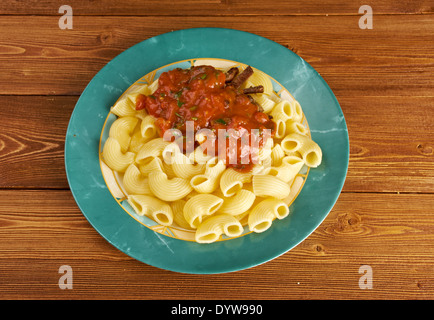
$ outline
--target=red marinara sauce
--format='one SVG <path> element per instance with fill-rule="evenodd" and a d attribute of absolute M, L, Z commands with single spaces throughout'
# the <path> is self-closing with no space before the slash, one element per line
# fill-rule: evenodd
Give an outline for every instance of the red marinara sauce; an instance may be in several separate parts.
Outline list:
<path fill-rule="evenodd" d="M 239 171 L 246 172 L 251 170 L 253 166 L 253 161 L 249 147 L 257 146 L 261 147 L 265 142 L 261 134 L 265 128 L 270 130 L 272 138 L 275 133 L 275 124 L 268 115 L 260 111 L 257 105 L 246 94 L 230 85 L 226 84 L 226 77 L 225 73 L 210 66 L 196 66 L 189 69 L 176 68 L 161 74 L 158 81 L 158 89 L 151 95 L 139 95 L 136 104 L 136 110 L 146 109 L 147 113 L 156 118 L 156 125 L 160 136 L 163 136 L 165 131 L 172 128 L 180 130 L 186 136 L 186 121 L 194 121 L 194 133 L 203 128 L 211 129 L 216 135 L 215 148 L 219 144 L 217 131 L 224 128 L 229 134 L 224 137 L 228 139 L 233 132 L 240 132 L 249 136 L 250 145 L 241 144 L 241 139 L 237 139 L 237 149 L 231 148 L 226 142 L 226 165 Z M 236 150 L 236 162 L 228 160 L 229 155 L 233 155 Z M 246 154 L 250 154 L 248 163 L 246 163 Z M 257 139 L 260 142 L 252 143 L 253 139 Z"/>

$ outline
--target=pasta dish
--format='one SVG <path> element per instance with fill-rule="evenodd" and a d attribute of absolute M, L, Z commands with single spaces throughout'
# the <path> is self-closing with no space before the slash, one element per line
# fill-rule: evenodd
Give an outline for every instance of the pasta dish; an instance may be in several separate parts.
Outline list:
<path fill-rule="evenodd" d="M 146 83 L 138 83 L 129 90 L 112 106 L 110 111 L 115 117 L 110 126 L 102 147 L 101 161 L 114 172 L 125 195 L 125 200 L 138 216 L 147 217 L 160 226 L 180 228 L 194 234 L 194 242 L 209 243 L 241 236 L 247 232 L 263 232 L 269 229 L 275 220 L 283 219 L 290 214 L 289 206 L 301 188 L 304 179 L 298 179 L 302 168 L 317 168 L 322 162 L 321 148 L 311 139 L 301 106 L 295 99 L 277 94 L 271 78 L 261 71 L 246 65 L 222 65 L 207 61 L 185 68 L 173 68 L 160 73 L 158 77 Z"/>

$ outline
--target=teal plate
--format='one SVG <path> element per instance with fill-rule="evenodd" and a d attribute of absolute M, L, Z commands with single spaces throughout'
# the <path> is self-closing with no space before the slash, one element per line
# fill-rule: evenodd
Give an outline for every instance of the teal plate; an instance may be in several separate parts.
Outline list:
<path fill-rule="evenodd" d="M 260 36 L 237 30 L 217 28 L 194 28 L 162 34 L 139 43 L 120 54 L 101 69 L 87 86 L 78 101 L 72 114 L 66 135 L 65 150 L 65 163 L 67 176 L 72 193 L 79 207 L 91 225 L 111 244 L 129 256 L 149 265 L 177 272 L 197 274 L 210 274 L 230 272 L 245 269 L 267 262 L 290 250 L 304 240 L 321 224 L 335 204 L 345 181 L 349 158 L 349 140 L 344 115 L 332 91 L 320 75 L 303 59 L 283 46 Z M 311 170 L 299 195 L 291 205 L 291 215 L 285 219 L 274 222 L 270 229 L 260 234 L 250 233 L 238 238 L 207 244 L 200 244 L 163 235 L 139 223 L 124 211 L 110 192 L 102 175 L 99 158 L 99 146 L 102 130 L 111 106 L 136 81 L 153 70 L 175 62 L 196 58 L 216 58 L 236 61 L 253 66 L 271 76 L 289 91 L 300 103 L 309 125 L 312 139 L 322 147 L 323 156 L 322 165 Z"/>

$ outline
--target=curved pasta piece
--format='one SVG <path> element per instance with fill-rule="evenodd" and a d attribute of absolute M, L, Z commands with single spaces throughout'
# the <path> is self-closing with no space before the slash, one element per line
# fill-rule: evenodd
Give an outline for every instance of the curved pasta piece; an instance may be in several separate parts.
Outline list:
<path fill-rule="evenodd" d="M 192 177 L 190 181 L 190 183 L 192 187 L 196 192 L 201 193 L 211 193 L 215 191 L 218 188 L 219 184 L 219 180 L 218 176 L 212 176 L 204 174 L 200 174 L 202 175 L 197 175 Z"/>
<path fill-rule="evenodd" d="M 138 118 L 129 116 L 121 117 L 115 120 L 112 124 L 109 131 L 109 136 L 115 138 L 119 143 L 121 147 L 122 152 L 126 152 L 129 148 L 130 143 L 132 134 L 139 120 Z"/>
<path fill-rule="evenodd" d="M 244 183 L 251 182 L 252 178 L 252 173 L 250 172 L 246 173 L 242 173 L 230 168 L 224 171 L 220 179 L 220 188 L 222 192 L 225 197 L 230 197 L 234 195 L 242 189 Z"/>
<path fill-rule="evenodd" d="M 301 169 L 303 162 L 301 156 L 297 155 L 286 155 L 282 160 L 282 164 L 287 165 L 295 166 L 300 168 Z"/>
<path fill-rule="evenodd" d="M 226 169 L 226 166 L 223 161 L 218 159 L 218 157 L 215 157 L 208 160 L 205 166 L 205 172 L 202 174 L 196 175 L 191 178 L 190 183 L 194 190 L 199 193 L 211 193 L 215 191 L 219 186 L 220 177 Z"/>
<path fill-rule="evenodd" d="M 143 175 L 134 163 L 133 163 L 128 166 L 125 172 L 123 178 L 123 184 L 125 191 L 129 194 L 140 194 L 151 195 L 152 193 L 150 189 L 147 177 Z"/>
<path fill-rule="evenodd" d="M 137 154 L 137 153 L 144 144 L 150 140 L 150 139 L 142 137 L 140 125 L 137 125 L 132 133 L 130 142 L 129 147 L 129 151 L 133 152 Z"/>
<path fill-rule="evenodd" d="M 209 160 L 213 158 L 213 156 L 208 154 L 208 153 L 203 150 L 202 146 L 199 145 L 199 146 L 195 148 L 193 156 L 194 159 L 193 159 L 195 163 L 200 164 L 206 164 Z"/>
<path fill-rule="evenodd" d="M 148 114 L 146 110 L 147 109 L 143 109 L 139 110 L 136 110 L 136 112 L 134 116 L 141 120 L 142 120 L 148 116 Z"/>
<path fill-rule="evenodd" d="M 223 198 L 224 201 L 218 212 L 228 214 L 235 216 L 243 213 L 249 210 L 255 201 L 256 197 L 254 193 L 245 189 L 241 189 L 238 193 L 231 197 L 227 197 Z"/>
<path fill-rule="evenodd" d="M 220 208 L 223 203 L 223 199 L 214 195 L 210 194 L 199 194 L 190 198 L 186 203 L 183 209 L 184 217 L 189 224 L 191 228 L 196 229 L 202 222 L 205 217 L 213 214 Z"/>
<path fill-rule="evenodd" d="M 273 197 L 278 199 L 282 199 L 288 196 L 290 192 L 290 188 L 289 184 L 272 175 L 255 175 L 252 180 L 253 192 L 258 197 Z"/>
<path fill-rule="evenodd" d="M 124 172 L 130 164 L 134 162 L 135 154 L 131 152 L 122 153 L 121 146 L 116 139 L 112 137 L 108 137 L 104 144 L 102 156 L 106 164 L 112 169 L 119 172 Z"/>
<path fill-rule="evenodd" d="M 265 144 L 259 149 L 258 154 L 258 159 L 260 160 L 264 160 L 270 157 L 271 153 L 272 153 L 272 149 L 274 146 L 274 142 L 273 138 L 268 138 L 265 142 Z"/>
<path fill-rule="evenodd" d="M 114 114 L 120 117 L 129 116 L 134 116 L 136 112 L 135 108 L 135 104 L 127 97 L 124 97 L 119 100 L 111 107 L 110 111 Z"/>
<path fill-rule="evenodd" d="M 282 160 L 280 165 L 271 167 L 264 169 L 263 173 L 267 175 L 272 175 L 287 183 L 293 179 L 299 172 L 303 166 L 304 162 L 301 158 L 294 156 L 285 156 Z"/>
<path fill-rule="evenodd" d="M 291 101 L 291 104 L 294 111 L 294 115 L 293 120 L 299 122 L 301 121 L 303 117 L 303 112 L 300 103 L 298 101 L 294 100 L 295 101 Z"/>
<path fill-rule="evenodd" d="M 193 189 L 199 193 L 212 193 L 218 186 L 218 179 L 213 178 L 208 176 L 204 174 L 200 174 L 202 175 L 197 175 L 191 178 L 190 183 Z"/>
<path fill-rule="evenodd" d="M 285 153 L 281 147 L 280 144 L 276 144 L 272 149 L 271 154 L 271 165 L 274 166 L 278 166 L 282 163 L 282 159 L 285 157 Z"/>
<path fill-rule="evenodd" d="M 274 123 L 275 121 L 276 127 L 275 136 L 277 139 L 281 139 L 285 136 L 286 130 L 286 122 L 282 119 L 277 118 L 275 119 L 273 118 Z"/>
<path fill-rule="evenodd" d="M 171 207 L 166 203 L 152 196 L 146 195 L 128 195 L 127 201 L 138 215 L 143 216 L 147 216 L 151 218 L 156 222 L 162 225 L 167 226 L 172 225 L 173 221 L 173 213 Z"/>
<path fill-rule="evenodd" d="M 244 230 L 241 224 L 237 219 L 230 215 L 226 214 L 218 214 L 208 218 L 198 226 L 195 234 L 195 238 L 196 242 L 201 243 L 211 243 L 216 241 L 224 234 L 229 237 L 236 237 L 241 235 Z"/>
<path fill-rule="evenodd" d="M 148 176 L 150 172 L 153 172 L 158 171 L 167 173 L 164 169 L 162 160 L 158 157 L 154 157 L 150 162 L 143 165 L 140 165 L 139 168 L 140 171 L 143 175 Z"/>
<path fill-rule="evenodd" d="M 206 162 L 205 173 L 207 175 L 220 177 L 226 169 L 226 166 L 223 160 L 222 160 L 217 157 L 213 157 Z"/>
<path fill-rule="evenodd" d="M 142 120 L 140 130 L 141 130 L 141 134 L 144 139 L 151 140 L 151 139 L 156 137 L 157 133 L 157 129 L 155 125 L 155 120 L 156 120 L 153 116 L 149 115 L 146 115 Z"/>
<path fill-rule="evenodd" d="M 262 173 L 264 169 L 272 166 L 272 161 L 271 157 L 269 157 L 267 158 L 262 161 L 262 166 L 263 168 Z"/>
<path fill-rule="evenodd" d="M 251 171 L 252 173 L 252 175 L 261 174 L 263 171 L 265 167 L 264 168 L 263 162 L 261 162 L 257 164 L 254 164 Z"/>
<path fill-rule="evenodd" d="M 169 179 L 166 173 L 159 171 L 150 172 L 148 176 L 148 180 L 151 191 L 155 196 L 162 200 L 169 201 L 174 201 L 179 200 L 183 198 L 193 190 L 188 180 L 176 177 L 172 179 Z"/>
<path fill-rule="evenodd" d="M 172 164 L 172 167 L 175 174 L 177 176 L 184 179 L 191 179 L 193 176 L 198 175 L 204 173 L 206 165 L 204 164 L 194 164 L 187 156 L 182 153 L 176 153 L 174 157 L 174 160 Z"/>
<path fill-rule="evenodd" d="M 276 104 L 276 102 L 271 99 L 267 94 L 255 94 L 253 95 L 252 95 L 255 100 L 262 108 L 264 113 L 269 113 L 272 111 Z"/>
<path fill-rule="evenodd" d="M 162 161 L 163 172 L 166 173 L 167 177 L 170 179 L 175 178 L 177 177 L 173 169 L 173 166 L 169 164 L 168 164 L 164 161 Z"/>
<path fill-rule="evenodd" d="M 273 120 L 276 119 L 281 119 L 285 122 L 288 120 L 293 119 L 295 116 L 295 111 L 290 102 L 290 101 L 286 100 L 282 100 L 276 104 L 270 114 L 273 118 Z"/>
<path fill-rule="evenodd" d="M 140 149 L 137 154 L 136 158 L 136 162 L 140 165 L 142 165 L 151 162 L 153 158 L 161 156 L 163 151 L 166 146 L 170 144 L 171 143 L 166 141 L 162 138 L 155 138 L 145 143 Z"/>
<path fill-rule="evenodd" d="M 268 198 L 256 204 L 250 212 L 248 219 L 249 230 L 255 232 L 259 233 L 263 232 L 271 227 L 272 223 L 275 218 L 282 219 L 289 215 L 289 208 L 283 201 L 278 199 Z"/>
<path fill-rule="evenodd" d="M 283 138 L 280 144 L 285 153 L 291 153 L 298 152 L 298 150 L 304 145 L 302 144 L 306 142 L 306 139 L 300 135 L 292 133 L 293 134 L 289 134 Z"/>
<path fill-rule="evenodd" d="M 170 165 L 174 163 L 176 158 L 177 153 L 178 154 L 182 154 L 180 147 L 177 142 L 170 142 L 169 144 L 165 146 L 163 150 L 161 155 L 162 157 L 162 159 L 165 163 Z"/>
<path fill-rule="evenodd" d="M 293 120 L 289 120 L 287 121 L 286 122 L 286 132 L 285 134 L 287 135 L 291 133 L 297 133 L 303 135 L 307 135 L 308 131 L 306 127 L 301 123 Z"/>
<path fill-rule="evenodd" d="M 281 100 L 273 109 L 270 114 L 273 116 L 273 120 L 276 124 L 276 128 L 275 137 L 278 139 L 282 139 L 286 134 L 287 129 L 286 126 L 288 120 L 295 118 L 295 111 L 292 106 L 290 102 L 286 100 Z"/>
<path fill-rule="evenodd" d="M 281 142 L 281 147 L 287 154 L 295 152 L 299 152 L 306 165 L 310 167 L 317 167 L 321 164 L 322 158 L 322 151 L 318 144 L 309 137 L 308 136 L 295 133 L 291 133 L 284 138 Z"/>
<path fill-rule="evenodd" d="M 185 205 L 186 201 L 184 200 L 176 200 L 170 204 L 173 214 L 173 220 L 175 224 L 182 228 L 191 230 L 192 228 L 191 227 L 185 219 L 184 216 L 183 209 Z"/>

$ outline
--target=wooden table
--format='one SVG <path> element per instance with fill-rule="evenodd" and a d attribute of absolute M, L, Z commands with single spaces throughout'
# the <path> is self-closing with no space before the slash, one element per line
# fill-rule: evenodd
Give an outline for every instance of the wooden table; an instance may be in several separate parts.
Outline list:
<path fill-rule="evenodd" d="M 0 299 L 345 299 L 434 299 L 434 0 L 398 1 L 312 1 L 274 1 L 270 4 L 257 0 L 161 1 L 52 1 L 29 1 L 1 0 L 0 8 Z M 102 67 L 122 51 L 143 40 L 162 33 L 192 27 L 223 27 L 252 32 L 282 44 L 302 57 L 316 69 L 329 84 L 341 105 L 348 125 L 351 149 L 347 179 L 336 205 L 318 229 L 294 249 L 269 262 L 247 270 L 217 275 L 190 275 L 165 271 L 134 260 L 111 245 L 92 228 L 78 208 L 69 189 L 64 167 L 64 140 L 69 119 L 79 96 L 87 84 Z M 67 3 L 73 8 L 73 29 L 61 29 L 59 7 Z M 361 29 L 359 7 L 365 4 L 371 5 L 373 12 L 373 29 Z M 61 289 L 59 267 L 69 265 L 73 272 L 73 289 Z M 372 271 L 372 287 L 360 283 L 364 268 Z"/>

